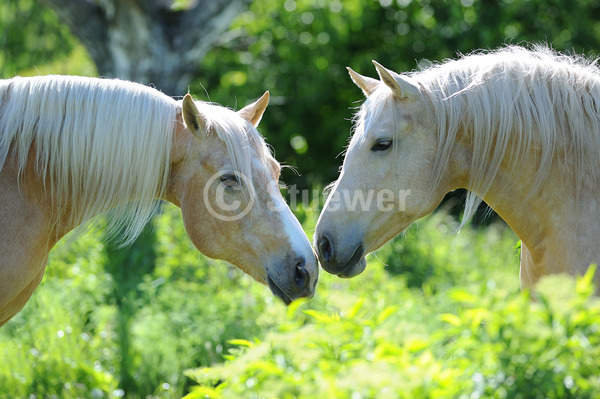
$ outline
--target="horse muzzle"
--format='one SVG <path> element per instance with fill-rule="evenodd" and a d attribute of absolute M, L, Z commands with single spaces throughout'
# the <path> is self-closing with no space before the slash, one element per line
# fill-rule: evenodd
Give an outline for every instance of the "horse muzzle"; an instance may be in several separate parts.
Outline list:
<path fill-rule="evenodd" d="M 318 266 L 315 258 L 309 259 L 308 260 L 303 257 L 297 257 L 291 262 L 284 262 L 293 267 L 286 267 L 279 269 L 288 271 L 284 273 L 267 270 L 267 284 L 273 294 L 283 300 L 286 305 L 289 305 L 293 300 L 305 297 L 312 298 L 314 295 L 318 278 Z"/>
<path fill-rule="evenodd" d="M 365 251 L 363 243 L 359 242 L 353 245 L 347 246 L 347 249 L 342 249 L 338 246 L 336 247 L 335 243 L 327 233 L 317 234 L 315 239 L 316 249 L 318 258 L 321 265 L 325 271 L 343 278 L 351 278 L 363 272 L 366 268 Z"/>

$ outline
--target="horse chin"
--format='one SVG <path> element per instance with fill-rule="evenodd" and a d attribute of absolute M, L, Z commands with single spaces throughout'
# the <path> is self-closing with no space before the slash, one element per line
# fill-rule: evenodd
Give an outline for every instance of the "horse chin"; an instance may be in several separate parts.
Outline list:
<path fill-rule="evenodd" d="M 366 267 L 366 260 L 364 256 L 354 262 L 349 262 L 345 268 L 338 274 L 338 277 L 345 278 L 350 278 L 354 277 L 358 275 L 364 271 Z"/>
<path fill-rule="evenodd" d="M 342 278 L 350 278 L 362 273 L 365 269 L 366 265 L 364 245 L 361 242 L 357 245 L 344 246 L 355 249 L 349 257 L 350 251 L 340 251 L 333 245 L 331 240 L 327 234 L 321 234 L 317 233 L 317 254 L 322 267 L 327 272 Z"/>
<path fill-rule="evenodd" d="M 267 284 L 273 294 L 283 300 L 283 302 L 287 305 L 289 305 L 292 301 L 292 300 L 284 291 L 279 288 L 275 282 L 271 277 L 267 277 Z"/>

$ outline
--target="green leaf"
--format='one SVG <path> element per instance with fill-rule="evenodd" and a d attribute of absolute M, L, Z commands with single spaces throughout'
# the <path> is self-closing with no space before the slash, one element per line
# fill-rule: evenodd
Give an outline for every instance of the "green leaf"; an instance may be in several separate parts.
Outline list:
<path fill-rule="evenodd" d="M 359 310 L 362 308 L 365 301 L 365 298 L 361 298 L 348 310 L 347 314 L 346 312 L 347 317 L 351 319 L 355 317 Z"/>
<path fill-rule="evenodd" d="M 227 342 L 232 345 L 242 346 L 251 347 L 255 345 L 251 342 L 247 340 L 241 339 L 230 339 L 232 340 L 228 340 Z"/>
<path fill-rule="evenodd" d="M 462 324 L 462 320 L 457 316 L 453 314 L 449 313 L 446 313 L 441 315 L 440 314 L 439 319 L 444 322 L 445 322 L 454 326 L 459 326 Z"/>
<path fill-rule="evenodd" d="M 309 298 L 299 298 L 290 303 L 287 308 L 287 316 L 289 319 L 294 318 L 299 307 L 308 302 Z"/>
<path fill-rule="evenodd" d="M 577 280 L 576 287 L 578 293 L 587 296 L 591 295 L 594 289 L 593 279 L 597 268 L 597 264 L 591 264 L 584 275 Z"/>
<path fill-rule="evenodd" d="M 404 346 L 406 349 L 412 352 L 415 352 L 423 350 L 431 346 L 431 342 L 429 340 L 417 338 L 407 340 Z"/>
<path fill-rule="evenodd" d="M 399 307 L 397 306 L 388 306 L 378 315 L 377 320 L 378 324 L 382 324 L 385 320 L 398 311 Z"/>
<path fill-rule="evenodd" d="M 335 319 L 325 313 L 310 309 L 309 310 L 305 310 L 302 312 L 312 317 L 318 321 L 324 323 L 331 323 L 335 321 Z"/>
<path fill-rule="evenodd" d="M 449 297 L 454 301 L 460 303 L 476 303 L 477 301 L 476 297 L 472 294 L 462 289 L 454 289 L 449 293 Z"/>
<path fill-rule="evenodd" d="M 182 399 L 192 399 L 217 398 L 220 396 L 218 391 L 216 389 L 209 387 L 198 386 L 194 386 L 189 394 L 185 395 Z"/>

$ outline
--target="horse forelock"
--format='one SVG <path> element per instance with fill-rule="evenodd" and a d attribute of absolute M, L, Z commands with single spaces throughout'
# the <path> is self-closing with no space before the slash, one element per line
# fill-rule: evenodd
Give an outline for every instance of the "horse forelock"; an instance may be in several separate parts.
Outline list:
<path fill-rule="evenodd" d="M 358 142 L 362 142 L 366 140 L 370 131 L 375 123 L 383 118 L 390 118 L 390 123 L 391 131 L 397 134 L 397 129 L 401 117 L 400 112 L 400 107 L 391 90 L 386 85 L 382 83 L 365 100 L 353 117 L 352 139 Z"/>
<path fill-rule="evenodd" d="M 157 90 L 127 81 L 78 77 L 48 76 L 31 78 L 16 78 L 0 82 L 0 161 L 4 160 L 11 150 L 16 155 L 21 173 L 27 164 L 29 153 L 33 150 L 36 170 L 43 179 L 56 212 L 54 216 L 72 226 L 83 225 L 81 232 L 98 215 L 108 210 L 107 233 L 111 235 L 122 232 L 121 241 L 126 244 L 134 240 L 155 211 L 157 198 L 161 197 L 166 189 L 168 178 L 174 127 L 176 122 L 177 103 Z"/>

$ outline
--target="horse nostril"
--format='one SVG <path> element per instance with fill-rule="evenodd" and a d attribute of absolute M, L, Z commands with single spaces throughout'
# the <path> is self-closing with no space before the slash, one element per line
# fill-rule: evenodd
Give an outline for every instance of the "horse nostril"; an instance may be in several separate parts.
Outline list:
<path fill-rule="evenodd" d="M 319 254 L 322 260 L 322 261 L 327 262 L 333 257 L 333 253 L 331 245 L 329 239 L 324 235 L 322 235 L 317 244 Z"/>
<path fill-rule="evenodd" d="M 298 288 L 304 288 L 308 285 L 310 278 L 309 272 L 304 268 L 304 266 L 305 262 L 303 258 L 300 262 L 298 262 L 296 266 L 294 279 L 295 283 Z"/>

